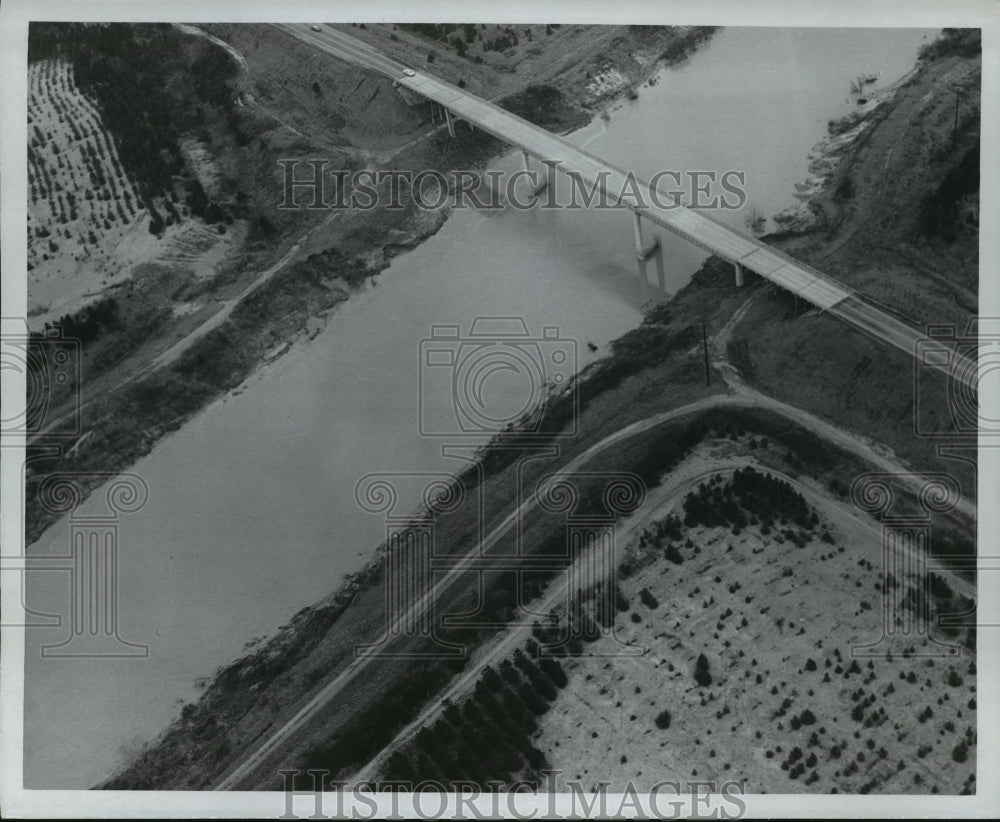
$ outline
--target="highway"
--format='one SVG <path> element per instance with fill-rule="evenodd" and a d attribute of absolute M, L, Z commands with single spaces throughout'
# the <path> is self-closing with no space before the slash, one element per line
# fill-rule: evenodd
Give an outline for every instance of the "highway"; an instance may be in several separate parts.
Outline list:
<path fill-rule="evenodd" d="M 309 26 L 281 24 L 276 27 L 338 58 L 385 75 L 420 96 L 438 103 L 457 117 L 539 159 L 558 162 L 560 171 L 577 173 L 589 185 L 603 191 L 609 202 L 621 202 L 641 217 L 734 264 L 738 264 L 856 328 L 913 356 L 916 352 L 916 344 L 924 335 L 868 303 L 845 285 L 757 239 L 720 222 L 704 212 L 681 206 L 660 207 L 653 202 L 633 207 L 629 199 L 637 182 L 641 191 L 651 191 L 649 183 L 494 104 L 420 70 L 410 76 L 404 72 L 415 70 L 341 31 L 325 26 L 318 33 Z M 927 364 L 961 381 L 975 391 L 979 379 L 975 365 L 956 352 L 947 357 L 939 357 Z M 669 190 L 655 186 L 660 202 L 672 203 L 674 198 Z"/>
<path fill-rule="evenodd" d="M 760 242 L 691 210 L 679 208 L 653 214 L 643 211 L 643 216 L 663 223 L 665 227 L 730 260 L 745 260 L 750 269 L 873 335 L 913 354 L 909 341 L 915 331 L 865 303 L 842 286 Z M 422 76 L 408 77 L 402 73 L 407 67 L 329 27 L 318 33 L 305 26 L 279 25 L 281 29 L 333 54 L 380 72 L 441 103 L 457 114 L 496 136 L 545 159 L 560 158 L 565 165 L 588 175 L 609 169 L 624 173 L 543 130 L 482 100 L 439 81 Z M 904 474 L 903 483 L 916 490 L 919 481 L 892 461 L 872 451 L 871 445 L 805 412 L 740 385 L 732 385 L 734 393 L 708 397 L 627 425 L 586 449 L 559 469 L 561 474 L 581 471 L 592 459 L 624 441 L 672 421 L 715 408 L 758 408 L 772 411 L 888 472 Z M 375 656 L 359 656 L 353 660 L 256 749 L 252 751 L 216 785 L 215 790 L 232 790 L 258 783 L 260 773 L 310 721 L 368 666 Z M 457 562 L 400 617 L 401 624 L 412 624 L 464 576 L 465 569 Z M 490 550 L 537 505 L 534 497 L 527 498 L 492 529 L 481 544 L 471 544 L 467 558 L 471 559 Z M 957 507 L 962 514 L 975 518 L 975 506 L 964 498 Z M 609 176 L 603 178 L 613 195 Z"/>

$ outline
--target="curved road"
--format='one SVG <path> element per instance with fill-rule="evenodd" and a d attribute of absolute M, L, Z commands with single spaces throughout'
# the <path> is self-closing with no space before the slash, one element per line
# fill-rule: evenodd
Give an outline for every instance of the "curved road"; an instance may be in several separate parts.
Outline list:
<path fill-rule="evenodd" d="M 880 544 L 883 532 L 871 524 L 870 519 L 822 496 L 814 489 L 794 477 L 746 457 L 741 459 L 728 460 L 713 467 L 692 473 L 690 468 L 672 473 L 667 484 L 655 489 L 655 502 L 642 506 L 642 516 L 636 515 L 621 523 L 615 530 L 616 544 L 622 545 L 655 518 L 665 516 L 675 505 L 678 498 L 692 490 L 705 480 L 719 475 L 730 475 L 737 470 L 749 466 L 783 480 L 798 491 L 816 508 L 835 509 L 838 516 L 837 524 L 844 528 L 846 519 L 851 526 L 868 532 L 876 544 Z M 448 702 L 454 703 L 466 696 L 474 687 L 483 669 L 488 665 L 496 665 L 515 651 L 524 640 L 524 629 L 508 628 L 478 647 L 476 662 L 464 671 L 424 709 L 418 717 L 406 726 L 369 762 L 352 778 L 355 785 L 378 778 L 378 772 L 392 753 L 415 736 L 421 728 L 432 723 L 444 710 Z M 552 582 L 542 600 L 532 604 L 532 611 L 547 612 L 566 601 L 567 589 L 564 584 Z M 965 580 L 950 574 L 952 587 L 964 596 L 975 598 L 976 587 Z M 571 578 L 568 571 L 563 574 L 567 582 Z"/>
<path fill-rule="evenodd" d="M 711 397 L 634 422 L 591 446 L 562 467 L 563 472 L 578 471 L 594 458 L 623 441 L 684 417 L 716 408 L 759 408 L 777 413 L 884 470 L 903 474 L 901 467 L 872 450 L 871 446 L 802 410 L 765 396 L 743 385 L 733 384 L 736 393 Z M 290 719 L 219 782 L 214 790 L 235 790 L 298 732 L 349 683 L 365 670 L 373 656 L 363 656 L 354 659 L 345 669 L 324 686 Z M 278 25 L 280 29 L 319 48 L 410 85 L 411 78 L 403 73 L 408 67 L 340 32 L 327 28 L 317 34 L 307 26 Z M 409 609 L 403 621 L 415 620 L 431 607 L 434 601 L 459 580 L 465 570 L 456 567 L 449 571 Z M 468 555 L 470 559 L 481 550 L 488 550 L 513 529 L 520 518 L 530 512 L 536 504 L 533 498 L 523 502 L 489 533 L 482 546 L 473 545 Z M 158 367 L 175 358 L 189 345 L 228 316 L 231 305 L 158 358 L 150 367 Z M 843 317 L 884 339 L 883 331 L 868 324 L 877 318 L 866 307 L 859 312 L 864 318 Z M 256 280 L 240 297 L 246 295 L 287 261 L 286 257 Z M 968 516 L 975 517 L 975 507 L 963 499 L 958 508 Z M 460 90 L 423 76 L 422 83 L 430 81 L 446 88 L 449 94 Z M 889 341 L 902 348 L 898 337 Z M 920 484 L 914 477 L 911 484 Z"/>
<path fill-rule="evenodd" d="M 678 408 L 662 412 L 624 427 L 591 446 L 560 468 L 561 473 L 576 473 L 597 456 L 625 440 L 647 432 L 661 425 L 704 411 L 721 408 L 758 408 L 776 413 L 796 423 L 826 440 L 887 471 L 906 475 L 906 471 L 889 459 L 874 452 L 869 445 L 808 413 L 741 386 L 734 394 L 708 397 Z M 215 786 L 215 790 L 234 790 L 296 733 L 306 726 L 311 718 L 334 699 L 341 690 L 363 672 L 374 656 L 362 656 L 356 658 L 339 674 L 310 699 L 308 703 Z M 452 568 L 437 581 L 432 588 L 416 601 L 401 619 L 402 624 L 415 624 L 440 596 L 459 580 L 466 570 L 460 566 Z M 534 509 L 536 501 L 531 498 L 523 502 L 489 533 L 481 547 L 473 543 L 466 556 L 471 562 L 481 551 L 487 551 L 514 528 L 519 519 Z M 975 507 L 963 498 L 958 509 L 968 516 L 975 517 Z M 919 478 L 910 476 L 904 481 L 913 488 L 919 488 Z"/>

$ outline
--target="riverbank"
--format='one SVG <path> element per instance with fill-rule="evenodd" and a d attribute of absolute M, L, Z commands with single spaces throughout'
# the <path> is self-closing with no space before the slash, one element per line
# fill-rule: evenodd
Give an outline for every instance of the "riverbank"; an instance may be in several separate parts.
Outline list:
<path fill-rule="evenodd" d="M 695 318 L 704 316 L 712 337 L 727 329 L 726 354 L 742 379 L 865 438 L 865 443 L 889 441 L 898 457 L 918 470 L 934 470 L 943 465 L 961 477 L 965 493 L 975 494 L 969 468 L 942 459 L 900 424 L 912 414 L 912 364 L 904 355 L 887 352 L 882 345 L 796 303 L 787 295 L 769 292 L 763 283 L 750 278 L 748 290 L 733 289 L 730 267 L 712 260 L 671 303 L 650 313 L 643 325 L 612 346 L 614 353 L 604 364 L 592 367 L 583 385 L 587 398 L 580 438 L 572 453 L 635 420 L 685 400 L 714 395 L 723 389 L 718 382 L 706 388 Z M 343 589 L 347 597 L 327 599 L 317 608 L 304 610 L 280 638 L 227 669 L 197 706 L 183 709 L 187 716 L 136 763 L 139 770 L 120 774 L 116 787 L 138 785 L 130 780 L 143 773 L 157 785 L 168 773 L 171 787 L 204 787 L 225 767 L 227 757 L 280 722 L 351 657 L 352 644 L 369 637 L 384 608 L 377 560 Z M 344 704 L 361 717 L 397 704 L 381 701 L 402 674 L 383 664 L 332 714 L 321 716 L 302 750 L 328 750 L 351 727 Z M 808 475 L 832 455 L 829 448 L 798 441 L 782 443 L 782 448 L 797 461 L 796 470 Z M 513 485 L 509 466 L 503 467 L 487 481 L 489 498 L 511 500 Z M 959 160 L 954 156 L 949 163 L 913 168 L 913 174 L 927 176 L 931 191 Z M 826 479 L 832 492 L 845 500 L 847 482 L 865 467 L 853 465 Z M 640 441 L 635 448 L 657 468 L 670 464 L 671 456 L 652 442 Z M 777 242 L 815 242 L 821 253 L 845 239 L 835 232 L 830 237 L 816 232 Z M 407 668 L 406 678 L 438 683 L 447 671 Z M 939 66 L 923 71 L 914 92 L 920 100 L 939 75 Z M 903 152 L 914 133 L 904 143 L 869 141 L 883 164 L 890 147 Z M 968 553 L 969 527 L 965 524 L 951 537 L 954 550 Z M 444 535 L 463 533 L 462 521 L 443 519 Z M 941 416 L 948 415 L 943 393 L 930 394 Z M 636 453 L 622 453 L 614 467 L 628 468 Z M 920 199 L 905 202 L 904 218 L 921 207 Z M 337 610 L 348 598 L 352 603 L 348 610 Z M 900 245 L 913 240 L 900 232 Z M 328 618 L 336 619 L 336 628 L 329 631 Z M 298 647 L 310 649 L 308 654 L 295 654 Z M 885 212 L 884 203 L 875 209 L 876 216 Z M 842 248 L 851 249 L 852 234 Z M 509 508 L 494 513 L 500 518 Z"/>
<path fill-rule="evenodd" d="M 84 497 L 102 482 L 101 475 L 123 471 L 207 405 L 242 384 L 264 362 L 319 333 L 334 311 L 360 284 L 376 277 L 401 250 L 412 249 L 437 232 L 448 218 L 448 211 L 425 212 L 411 204 L 404 210 L 322 215 L 304 209 L 273 213 L 267 228 L 251 232 L 246 246 L 227 255 L 210 278 L 194 278 L 172 265 L 160 279 L 144 277 L 125 284 L 127 295 L 119 295 L 115 329 L 127 329 L 131 342 L 124 346 L 114 330 L 87 346 L 78 438 L 62 456 L 30 448 L 26 477 L 26 541 L 31 544 L 59 516 L 41 507 L 36 490 L 44 476 L 63 470 L 75 471 Z M 280 156 L 327 157 L 352 169 L 380 159 L 402 169 L 420 170 L 482 167 L 504 150 L 494 138 L 461 127 L 453 140 L 441 128 L 429 129 L 429 113 L 412 111 L 392 92 L 390 83 L 328 58 L 266 26 L 212 26 L 206 27 L 243 57 L 235 92 L 246 102 L 265 148 L 255 153 L 260 175 L 246 174 L 250 201 L 280 200 L 281 172 L 273 160 Z M 532 74 L 531 86 L 508 76 L 490 86 L 505 91 L 500 103 L 560 134 L 579 128 L 593 117 L 587 107 L 610 103 L 650 77 L 662 64 L 680 61 L 710 38 L 712 30 L 656 27 L 611 27 L 598 33 L 615 48 L 614 59 L 585 50 L 585 27 L 567 27 L 553 37 L 569 40 L 546 71 Z M 585 84 L 592 63 L 614 67 L 623 82 L 596 93 Z M 251 270 L 271 267 L 275 272 L 248 296 L 239 296 Z M 353 92 L 334 100 L 321 89 L 344 87 L 349 77 L 355 78 Z M 463 61 L 461 67 L 475 66 L 484 78 L 501 70 L 502 60 L 489 66 Z M 373 95 L 385 103 L 364 105 L 361 118 L 344 119 Z M 212 319 L 221 305 L 236 303 L 226 321 Z M 164 353 L 177 350 L 174 360 L 150 371 Z M 441 58 L 435 68 L 449 78 L 449 61 Z M 545 64 L 540 55 L 533 55 L 527 66 Z M 211 330 L 201 334 L 198 323 L 211 324 Z M 72 414 L 60 429 L 72 430 Z M 360 140 L 377 151 L 354 147 Z M 546 104 L 541 109 L 536 104 L 540 93 Z M 386 27 L 370 27 L 369 36 Z"/>
<path fill-rule="evenodd" d="M 948 322 L 963 324 L 978 310 L 978 167 L 981 90 L 981 58 L 978 32 L 957 31 L 925 46 L 916 68 L 891 86 L 869 95 L 845 117 L 829 122 L 828 136 L 815 147 L 809 177 L 802 185 L 802 206 L 777 220 L 779 228 L 772 236 L 792 252 L 894 311 L 912 325 Z"/>
<path fill-rule="evenodd" d="M 129 768 L 103 786 L 111 788 L 148 787 L 202 789 L 212 786 L 249 744 L 276 729 L 353 660 L 352 648 L 361 643 L 377 641 L 384 616 L 384 550 L 336 593 L 300 613 L 277 636 L 218 673 L 199 702 L 185 707 L 179 720 Z M 712 386 L 704 386 L 702 354 L 688 316 L 703 311 L 713 338 L 748 296 L 732 288 L 729 267 L 712 260 L 671 303 L 650 314 L 642 326 L 616 343 L 614 355 L 592 367 L 580 383 L 581 434 L 569 444 L 566 459 L 588 452 L 592 444 L 633 422 L 695 398 L 725 400 L 725 386 L 714 371 Z M 758 458 L 818 485 L 843 505 L 848 505 L 850 480 L 867 469 L 864 461 L 765 411 L 728 409 L 697 413 L 626 441 L 585 467 L 596 472 L 630 472 L 642 477 L 650 489 L 700 442 L 738 441 Z M 424 701 L 411 694 L 403 704 L 393 694 L 425 689 L 429 696 L 463 669 L 413 661 L 402 667 L 386 659 L 361 676 L 328 710 L 313 718 L 293 760 L 303 767 L 330 767 L 334 775 L 351 773 L 420 708 Z M 518 468 L 508 461 L 490 462 L 481 485 L 487 500 L 511 499 L 510 504 L 493 510 L 483 524 L 487 532 L 509 512 Z M 444 556 L 465 544 L 469 518 L 467 506 L 436 518 L 437 548 Z M 526 522 L 524 548 L 531 553 L 559 536 L 557 523 L 532 518 Z M 439 599 L 440 612 L 460 610 L 467 597 L 459 590 Z M 969 525 L 956 520 L 946 525 L 955 550 L 966 550 L 961 537 Z M 272 772 L 260 771 L 244 787 L 277 788 Z M 463 475 L 466 500 L 477 499 L 475 471 Z M 550 466 L 541 466 L 519 479 L 530 488 Z M 347 743 L 366 727 L 366 746 Z M 454 638 L 469 642 L 469 632 L 456 631 Z M 492 635 L 477 631 L 477 643 Z M 490 609 L 500 603 L 489 593 Z M 945 531 L 937 533 L 943 546 Z"/>
<path fill-rule="evenodd" d="M 840 161 L 808 203 L 812 227 L 771 235 L 770 242 L 859 292 L 867 300 L 919 330 L 929 324 L 952 325 L 959 340 L 978 311 L 978 182 L 980 71 L 977 32 L 970 32 L 949 48 L 933 50 L 894 90 L 891 98 L 862 117 L 849 129 L 857 136 L 840 149 Z M 970 499 L 976 496 L 975 460 L 943 456 L 937 441 L 920 433 L 953 431 L 960 439 L 963 424 L 947 399 L 951 390 L 944 378 L 929 374 L 907 353 L 872 345 L 866 336 L 776 292 L 753 303 L 735 332 L 729 347 L 747 382 L 767 393 L 868 435 L 917 471 L 942 471 L 956 475 Z M 955 126 L 955 86 L 967 103 Z"/>

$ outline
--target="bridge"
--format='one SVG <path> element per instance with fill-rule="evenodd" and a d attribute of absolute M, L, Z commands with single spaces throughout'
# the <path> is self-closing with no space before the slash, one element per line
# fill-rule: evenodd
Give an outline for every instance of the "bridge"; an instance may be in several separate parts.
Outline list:
<path fill-rule="evenodd" d="M 673 203 L 673 195 L 572 144 L 569 140 L 531 123 L 493 103 L 421 71 L 417 72 L 343 32 L 324 25 L 319 32 L 307 25 L 278 24 L 278 28 L 334 56 L 392 78 L 398 86 L 442 107 L 449 132 L 455 136 L 455 120 L 462 120 L 522 151 L 527 168 L 530 156 L 552 164 L 558 159 L 558 171 L 571 172 L 614 203 L 620 202 L 632 212 L 636 256 L 642 282 L 646 284 L 645 261 L 657 249 L 657 242 L 643 242 L 644 221 L 668 231 L 733 264 L 736 286 L 743 286 L 745 269 L 752 272 L 861 331 L 922 359 L 924 365 L 942 371 L 974 392 L 978 384 L 977 362 L 964 356 L 946 336 L 930 341 L 925 334 L 869 303 L 844 284 L 752 236 L 724 224 L 706 213 L 680 205 L 660 206 L 655 203 L 631 204 L 636 183 L 644 193 L 655 189 L 661 203 Z M 937 355 L 925 356 L 929 349 Z"/>

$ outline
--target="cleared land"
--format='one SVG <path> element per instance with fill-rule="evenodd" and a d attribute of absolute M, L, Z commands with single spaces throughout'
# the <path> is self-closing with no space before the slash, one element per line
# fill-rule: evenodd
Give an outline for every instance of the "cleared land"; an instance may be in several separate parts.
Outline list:
<path fill-rule="evenodd" d="M 877 666 L 855 672 L 829 640 L 821 656 L 812 622 L 826 618 L 847 644 L 877 635 L 877 568 L 856 565 L 865 534 L 845 526 L 827 501 L 815 503 L 833 543 L 818 530 L 791 538 L 694 525 L 679 564 L 647 538 L 641 549 L 651 556 L 623 581 L 619 634 L 654 648 L 666 664 L 638 672 L 629 694 L 610 669 L 566 661 L 562 691 L 518 658 L 512 684 L 536 725 L 522 720 L 527 748 L 499 763 L 482 762 L 483 774 L 536 774 L 540 765 L 586 746 L 606 748 L 612 730 L 637 751 L 628 761 L 583 760 L 565 773 L 633 775 L 666 764 L 682 772 L 682 761 L 660 745 L 666 732 L 699 775 L 722 767 L 721 750 L 742 750 L 746 759 L 728 761 L 734 777 L 787 789 L 904 790 L 967 790 L 974 756 L 968 668 L 955 668 L 963 683 L 952 686 L 947 666 L 895 659 L 918 679 L 895 681 Z M 387 83 L 326 59 L 267 27 L 213 27 L 246 60 L 212 105 L 206 140 L 177 142 L 202 190 L 232 197 L 233 216 L 249 223 L 245 255 L 226 261 L 207 285 L 173 267 L 154 268 L 156 287 L 133 305 L 147 312 L 148 345 L 121 357 L 128 339 L 111 335 L 88 355 L 108 358 L 87 387 L 114 387 L 87 409 L 90 437 L 76 451 L 77 469 L 123 467 L 217 394 L 236 387 L 269 351 L 315 324 L 357 282 L 436 227 L 331 221 L 297 213 L 265 226 L 255 210 L 280 183 L 274 159 L 286 152 L 341 151 L 346 164 L 394 156 L 401 167 L 432 162 L 437 168 L 488 157 L 497 146 L 463 137 L 452 143 L 389 94 Z M 874 444 L 873 453 L 923 471 L 948 466 L 974 496 L 970 467 L 939 459 L 930 443 L 903 432 L 913 415 L 912 364 L 874 341 L 753 282 L 742 293 L 733 289 L 729 267 L 712 260 L 670 304 L 653 309 L 642 326 L 614 343 L 612 356 L 591 369 L 581 382 L 583 436 L 567 450 L 567 459 L 634 421 L 727 390 L 717 379 L 723 368 L 758 388 Z M 964 316 L 975 256 L 974 191 L 945 183 L 960 171 L 978 136 L 974 118 L 947 150 L 943 123 L 948 97 L 936 92 L 958 62 L 973 66 L 962 82 L 974 82 L 976 56 L 944 52 L 923 67 L 838 164 L 838 175 L 870 167 L 892 172 L 834 179 L 825 193 L 872 207 L 799 236 L 776 238 L 809 262 L 829 256 L 844 280 L 867 253 L 884 245 L 883 264 L 911 245 L 922 251 L 911 272 L 886 266 L 879 297 L 893 302 L 897 281 L 913 277 L 912 301 L 930 296 L 916 316 L 922 318 L 949 304 L 949 317 Z M 210 787 L 350 663 L 356 642 L 378 638 L 384 611 L 382 566 L 376 561 L 339 591 L 296 617 L 285 631 L 219 671 L 200 702 L 184 707 L 176 723 L 109 784 L 114 787 Z M 316 765 L 347 776 L 359 770 L 462 674 L 455 666 L 381 663 L 276 755 L 283 764 Z M 637 471 L 653 485 L 703 439 L 715 453 L 696 452 L 710 467 L 735 458 L 740 432 L 727 437 L 718 418 L 695 430 L 637 439 L 617 448 L 602 467 Z M 782 462 L 768 465 L 844 503 L 847 483 L 867 466 L 795 431 L 794 426 L 768 420 L 748 436 L 781 442 Z M 589 54 L 580 33 L 564 33 L 562 73 L 597 97 L 631 76 L 623 60 Z M 480 65 L 434 33 L 367 27 L 364 36 L 406 39 L 414 55 L 435 49 L 441 73 L 474 89 Z M 129 379 L 243 293 L 228 318 L 161 371 L 130 384 Z M 484 463 L 486 493 L 509 502 L 496 521 L 514 510 L 515 467 L 502 460 Z M 439 518 L 442 543 L 459 551 L 475 534 L 476 510 L 465 508 Z M 720 605 L 733 581 L 721 572 L 744 575 L 777 603 L 765 614 L 759 601 Z M 945 213 L 951 234 L 925 234 L 924 204 L 944 187 L 960 217 Z M 924 154 L 904 107 L 918 113 L 925 97 L 938 128 L 935 154 Z M 704 386 L 699 317 L 725 354 L 712 360 L 713 385 Z M 569 128 L 583 113 L 575 101 L 559 96 L 548 126 Z M 591 726 L 579 699 L 601 707 L 615 688 L 608 714 L 621 727 Z M 534 546 L 561 535 L 560 523 L 540 518 L 529 526 Z M 243 198 L 225 182 L 238 177 L 235 157 L 267 172 L 248 176 Z M 487 589 L 495 614 L 511 608 L 509 579 Z M 791 746 L 763 734 L 793 734 L 824 727 L 823 739 Z M 955 553 L 968 548 L 969 522 L 948 522 Z M 746 667 L 745 631 L 762 639 L 758 665 Z M 262 287 L 246 293 L 247 284 L 295 249 Z M 711 728 L 719 747 L 693 742 L 695 723 Z M 779 693 L 759 693 L 754 670 L 763 667 Z M 530 55 L 525 34 L 509 57 L 546 61 L 545 53 Z M 928 393 L 939 421 L 949 417 L 943 391 Z M 714 685 L 692 686 L 703 653 Z M 690 577 L 711 558 L 722 581 Z M 495 732 L 474 714 L 453 727 Z M 969 261 L 965 278 L 950 275 L 949 258 Z M 934 765 L 937 781 L 916 782 L 925 760 Z M 446 604 L 471 608 L 473 592 L 464 590 Z M 913 183 L 889 196 L 874 195 L 897 179 Z M 622 28 L 592 37 L 648 37 Z M 385 116 L 400 117 L 399 133 L 385 134 Z M 273 787 L 273 769 L 246 784 Z M 202 37 L 187 37 L 183 49 L 208 48 Z M 900 703 L 904 689 L 920 703 L 916 712 Z M 655 728 L 661 711 L 671 711 L 670 728 Z M 550 431 L 559 428 L 562 409 L 554 406 Z M 777 632 L 793 651 L 767 643 Z M 824 615 L 810 596 L 821 589 Z M 860 723 L 849 716 L 866 700 Z M 660 604 L 643 604 L 643 589 Z"/>
<path fill-rule="evenodd" d="M 283 182 L 279 158 L 321 156 L 348 170 L 391 159 L 393 167 L 414 169 L 468 167 L 486 162 L 501 146 L 482 133 L 450 140 L 424 107 L 411 108 L 391 89 L 391 82 L 324 55 L 269 26 L 210 25 L 207 33 L 169 26 L 32 25 L 29 55 L 32 65 L 69 58 L 85 65 L 89 81 L 120 93 L 104 95 L 97 105 L 120 149 L 124 171 L 133 168 L 150 218 L 137 220 L 119 244 L 100 248 L 114 263 L 96 255 L 76 263 L 60 252 L 53 288 L 70 295 L 57 306 L 45 303 L 42 270 L 29 296 L 34 307 L 33 329 L 40 331 L 47 319 L 68 317 L 73 330 L 86 326 L 81 386 L 65 385 L 52 399 L 44 433 L 60 433 L 82 408 L 82 437 L 73 444 L 73 471 L 123 470 L 212 399 L 237 386 L 265 359 L 298 339 L 315 335 L 351 289 L 385 268 L 394 256 L 436 232 L 448 215 L 415 208 L 350 214 L 277 209 Z M 542 87 L 547 105 L 535 111 L 539 77 L 504 75 L 508 105 L 534 111 L 544 125 L 559 130 L 582 125 L 588 118 L 574 85 Z M 678 60 L 708 36 L 700 30 L 614 28 L 617 45 L 642 43 L 647 52 Z M 609 32 L 578 25 L 562 65 L 587 66 L 600 57 L 582 46 Z M 33 467 L 28 476 L 27 531 L 31 542 L 53 518 L 37 506 Z M 655 70 L 655 62 L 633 62 L 636 82 Z M 88 312 L 91 303 L 108 300 L 98 323 Z M 150 129 L 141 114 L 146 105 L 162 120 Z M 59 470 L 59 460 L 49 460 L 43 470 Z M 48 154 L 39 161 L 59 165 Z"/>
<path fill-rule="evenodd" d="M 536 744 L 552 767 L 588 786 L 604 779 L 621 788 L 630 779 L 648 787 L 661 779 L 736 779 L 750 792 L 955 793 L 975 790 L 975 655 L 958 656 L 961 643 L 935 629 L 938 646 L 918 631 L 894 639 L 894 659 L 853 658 L 851 651 L 882 636 L 881 545 L 879 524 L 857 514 L 810 483 L 762 469 L 802 492 L 820 518 L 804 539 L 801 526 L 791 526 L 798 543 L 781 534 L 782 527 L 753 525 L 743 528 L 697 526 L 668 534 L 685 516 L 678 499 L 662 509 L 634 549 L 638 570 L 620 583 L 627 606 L 614 620 L 614 637 L 594 642 L 593 654 L 621 654 L 622 643 L 647 648 L 646 658 L 582 658 L 567 664 L 568 683 L 543 719 Z M 740 466 L 761 464 L 746 456 L 768 444 L 726 440 L 708 443 L 697 461 L 709 488 L 727 489 Z M 953 641 L 954 659 L 924 659 L 921 654 L 946 652 Z M 699 656 L 707 660 L 708 681 L 698 682 Z M 922 585 L 919 579 L 897 580 L 903 588 Z"/>

